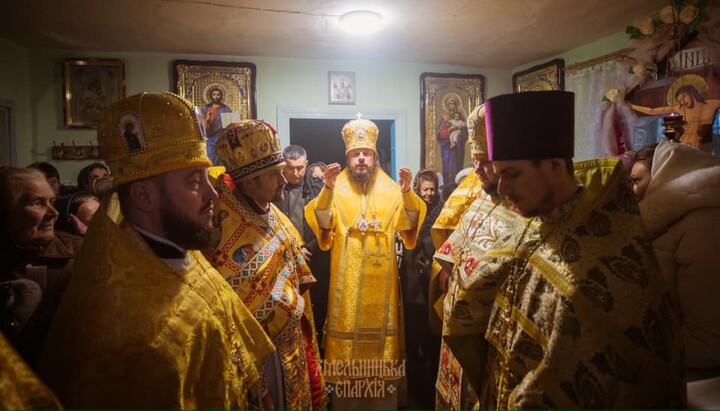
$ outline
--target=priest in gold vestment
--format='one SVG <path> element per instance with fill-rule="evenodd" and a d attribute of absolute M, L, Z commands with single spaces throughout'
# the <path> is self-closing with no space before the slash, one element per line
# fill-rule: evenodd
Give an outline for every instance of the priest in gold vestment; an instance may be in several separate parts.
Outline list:
<path fill-rule="evenodd" d="M 212 233 L 212 200 L 218 196 L 208 180 L 209 159 L 206 154 L 206 139 L 199 112 L 189 101 L 170 93 L 144 93 L 123 99 L 108 109 L 97 133 L 101 153 L 113 172 L 116 192 L 106 197 L 90 225 L 71 280 L 56 314 L 39 365 L 40 374 L 65 406 L 71 408 L 119 408 L 226 409 L 247 408 L 249 395 L 259 396 L 260 383 L 259 366 L 274 348 L 258 323 L 220 275 L 197 250 L 206 245 Z M 133 133 L 133 144 L 126 140 L 127 131 Z"/>
<path fill-rule="evenodd" d="M 319 353 L 312 314 L 309 289 L 316 282 L 301 252 L 302 239 L 290 220 L 272 202 L 282 200 L 286 181 L 282 172 L 285 162 L 275 130 L 263 120 L 245 120 L 229 125 L 223 130 L 216 147 L 216 153 L 226 168 L 227 174 L 220 174 L 214 184 L 220 196 L 215 202 L 217 210 L 216 224 L 220 239 L 218 245 L 202 250 L 210 261 L 226 279 L 268 334 L 278 350 L 263 367 L 265 395 L 264 406 L 282 409 L 318 409 L 326 407 L 327 395 L 320 371 Z"/>
<path fill-rule="evenodd" d="M 398 394 L 404 374 L 404 361 L 402 305 L 400 300 L 398 267 L 395 255 L 395 234 L 400 233 L 407 249 L 414 249 L 426 210 L 424 201 L 411 190 L 412 175 L 409 169 L 401 167 L 399 173 L 400 186 L 376 166 L 378 129 L 371 121 L 358 119 L 349 122 L 343 127 L 342 134 L 345 142 L 348 168 L 342 170 L 336 162 L 325 169 L 326 184 L 318 196 L 305 207 L 305 215 L 309 225 L 317 237 L 321 250 L 331 249 L 331 271 L 327 318 L 325 326 L 325 356 L 324 367 L 333 397 L 333 408 L 395 408 L 400 399 Z"/>
<path fill-rule="evenodd" d="M 476 314 L 483 312 L 484 306 L 477 303 L 485 298 L 485 304 L 492 303 L 482 294 L 478 295 L 464 289 L 463 285 L 468 276 L 482 260 L 485 252 L 505 233 L 517 215 L 509 209 L 497 192 L 499 176 L 495 174 L 488 157 L 485 127 L 485 105 L 479 105 L 468 117 L 469 141 L 475 169 L 474 175 L 478 176 L 482 186 L 482 191 L 462 216 L 457 227 L 438 249 L 434 257 L 444 270 L 449 273 L 447 292 L 443 299 L 443 335 L 437 381 L 436 409 L 470 409 L 476 406 L 477 396 L 464 376 L 462 367 L 456 358 L 453 349 L 463 347 L 454 347 L 447 342 L 460 335 L 464 336 L 476 333 L 482 329 L 482 325 L 469 323 L 468 320 L 482 315 L 468 315 L 471 310 Z"/>
<path fill-rule="evenodd" d="M 486 101 L 489 158 L 500 177 L 498 190 L 523 217 L 485 253 L 485 258 L 470 273 L 461 287 L 479 296 L 489 295 L 491 299 L 473 298 L 463 305 L 478 307 L 470 311 L 457 302 L 454 308 L 464 310 L 468 332 L 448 341 L 479 398 L 480 409 L 545 408 L 667 408 L 684 406 L 683 361 L 677 318 L 672 309 L 624 169 L 615 158 L 576 163 L 573 176 L 574 109 L 572 92 L 546 91 L 497 96 Z M 485 332 L 477 334 L 478 325 L 486 323 Z"/>

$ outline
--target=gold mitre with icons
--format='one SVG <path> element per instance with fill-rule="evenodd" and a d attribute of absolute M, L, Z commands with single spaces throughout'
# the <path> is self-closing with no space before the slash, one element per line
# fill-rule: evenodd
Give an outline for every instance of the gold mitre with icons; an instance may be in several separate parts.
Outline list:
<path fill-rule="evenodd" d="M 472 110 L 472 111 L 468 116 L 467 122 L 468 132 L 468 144 L 470 144 L 471 150 L 471 154 L 475 157 L 479 157 L 486 160 L 488 159 L 488 152 L 487 137 L 485 119 L 485 107 L 483 103 Z"/>
<path fill-rule="evenodd" d="M 369 120 L 358 118 L 347 123 L 343 126 L 342 135 L 346 148 L 346 155 L 351 150 L 359 148 L 366 148 L 372 150 L 377 155 L 376 145 L 379 132 L 375 123 Z"/>
<path fill-rule="evenodd" d="M 211 162 L 207 156 L 207 139 L 201 112 L 189 101 L 171 92 L 146 92 L 122 99 L 113 105 L 105 112 L 103 120 L 98 127 L 97 136 L 100 153 L 112 172 L 114 186 L 181 169 L 202 166 L 210 166 Z"/>
<path fill-rule="evenodd" d="M 231 177 L 236 181 L 251 178 L 284 167 L 285 161 L 282 153 L 279 139 L 275 130 L 271 125 L 264 121 L 251 119 L 233 123 L 224 128 L 216 146 L 217 155 Z"/>

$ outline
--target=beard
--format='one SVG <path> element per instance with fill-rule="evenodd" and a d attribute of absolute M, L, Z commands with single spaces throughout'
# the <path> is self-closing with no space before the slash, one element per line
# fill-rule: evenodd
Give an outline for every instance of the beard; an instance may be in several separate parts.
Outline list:
<path fill-rule="evenodd" d="M 358 172 L 352 167 L 349 168 L 349 173 L 350 179 L 357 183 L 362 184 L 369 182 L 375 173 L 376 167 L 373 163 L 373 165 L 366 164 L 366 172 Z"/>
<path fill-rule="evenodd" d="M 161 215 L 160 220 L 163 230 L 166 235 L 168 240 L 185 249 L 192 250 L 198 250 L 211 245 L 213 238 L 213 229 L 211 225 L 204 225 L 182 213 L 176 208 L 171 205 L 164 204 L 161 210 Z M 204 208 L 210 207 L 212 203 Z"/>
<path fill-rule="evenodd" d="M 497 196 L 498 194 L 498 184 L 493 182 L 490 183 L 481 185 L 484 192 L 491 196 Z"/>

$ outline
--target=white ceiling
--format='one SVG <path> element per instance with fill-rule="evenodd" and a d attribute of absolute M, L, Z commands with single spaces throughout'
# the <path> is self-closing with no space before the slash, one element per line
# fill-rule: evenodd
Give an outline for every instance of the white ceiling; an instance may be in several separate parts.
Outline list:
<path fill-rule="evenodd" d="M 460 65 L 505 69 L 557 54 L 621 31 L 635 20 L 660 9 L 668 0 L 304 0 L 2 0 L 0 19 L 0 35 L 24 46 L 88 51 L 149 52 L 250 56 L 267 56 L 324 59 L 372 59 Z M 353 9 L 367 9 L 379 12 L 384 16 L 384 29 L 368 37 L 352 37 L 340 31 L 337 24 L 338 16 Z"/>

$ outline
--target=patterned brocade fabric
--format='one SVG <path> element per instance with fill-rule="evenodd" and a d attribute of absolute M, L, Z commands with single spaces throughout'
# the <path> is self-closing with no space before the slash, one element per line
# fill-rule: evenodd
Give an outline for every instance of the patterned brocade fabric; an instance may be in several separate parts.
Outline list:
<path fill-rule="evenodd" d="M 216 248 L 203 250 L 208 259 L 233 288 L 240 299 L 249 309 L 271 338 L 279 354 L 283 392 L 282 405 L 287 409 L 313 409 L 324 407 L 327 402 L 327 397 L 319 366 L 320 360 L 308 289 L 316 282 L 300 250 L 301 237 L 288 218 L 275 206 L 271 204 L 268 213 L 261 217 L 248 203 L 245 198 L 236 196 L 225 181 L 225 176 L 221 176 L 214 184 L 219 196 L 215 203 L 216 224 L 220 229 L 220 241 Z"/>
<path fill-rule="evenodd" d="M 155 255 L 141 236 L 128 224 L 123 224 L 117 196 L 113 195 L 105 201 L 94 217 L 76 264 L 76 270 L 57 312 L 40 363 L 39 372 L 65 406 L 72 408 L 171 408 L 178 409 L 247 408 L 249 392 L 257 390 L 260 379 L 258 368 L 275 348 L 258 323 L 219 274 L 198 251 L 188 251 L 189 266 L 177 272 Z"/>
<path fill-rule="evenodd" d="M 490 343 L 485 354 L 481 346 L 458 352 L 458 359 L 479 396 L 479 408 L 622 408 L 683 407 L 685 403 L 682 351 L 676 316 L 673 312 L 648 239 L 639 216 L 638 206 L 621 165 L 614 158 L 575 163 L 576 179 L 584 188 L 560 210 L 559 219 L 522 219 L 485 254 L 485 261 L 476 267 L 463 286 L 469 292 L 488 293 L 492 300 L 481 315 L 489 317 L 485 339 Z"/>
<path fill-rule="evenodd" d="M 457 228 L 437 251 L 434 258 L 451 273 L 447 294 L 444 299 L 443 338 L 437 384 L 437 409 L 471 409 L 477 404 L 477 396 L 464 377 L 462 367 L 455 357 L 455 351 L 462 351 L 465 347 L 461 344 L 455 344 L 456 341 L 469 341 L 468 336 L 474 335 L 473 343 L 485 344 L 482 332 L 487 326 L 487 308 L 492 302 L 492 294 L 470 292 L 466 291 L 463 286 L 468 277 L 482 260 L 484 255 L 506 232 L 508 227 L 519 216 L 509 210 L 499 197 L 493 197 L 483 192 L 470 206 L 462 218 Z"/>
<path fill-rule="evenodd" d="M 459 184 L 446 201 L 439 215 L 433 225 L 431 232 L 432 239 L 436 247 L 439 248 L 458 225 L 462 217 L 476 198 L 482 194 L 482 185 L 480 179 L 476 173 L 471 172 Z"/>
<path fill-rule="evenodd" d="M 60 409 L 61 406 L 53 394 L 40 380 L 25 363 L 0 332 L 0 409 Z"/>
<path fill-rule="evenodd" d="M 332 194 L 332 228 L 329 234 L 320 228 L 316 215 L 317 204 L 327 193 L 327 188 L 305 207 L 305 218 L 318 239 L 321 249 L 326 250 L 332 248 L 330 286 L 325 334 L 325 363 L 333 367 L 357 361 L 372 360 L 396 367 L 404 358 L 403 335 L 398 266 L 395 255 L 395 235 L 399 232 L 407 249 L 414 249 L 420 226 L 411 222 L 408 211 L 417 212 L 419 222 L 424 219 L 426 211 L 425 203 L 412 190 L 403 196 L 398 185 L 379 168 L 369 184 L 370 190 L 365 194 L 350 180 L 348 170 L 344 169 L 338 176 Z M 379 377 L 368 369 L 354 374 L 353 378 Z M 326 380 L 336 383 L 347 379 L 349 375 L 326 375 Z M 402 375 L 382 375 L 387 379 L 399 379 Z M 366 225 L 361 224 L 364 220 L 372 221 Z"/>
<path fill-rule="evenodd" d="M 441 211 L 431 229 L 431 237 L 436 248 L 439 249 L 459 224 L 461 219 L 471 205 L 482 194 L 482 185 L 480 179 L 476 173 L 472 172 L 465 177 L 445 202 Z M 440 335 L 442 331 L 443 313 L 442 306 L 445 295 L 439 290 L 438 277 L 442 268 L 438 261 L 433 261 L 429 289 L 429 300 L 435 309 L 431 310 L 429 314 L 429 325 L 433 333 Z"/>

